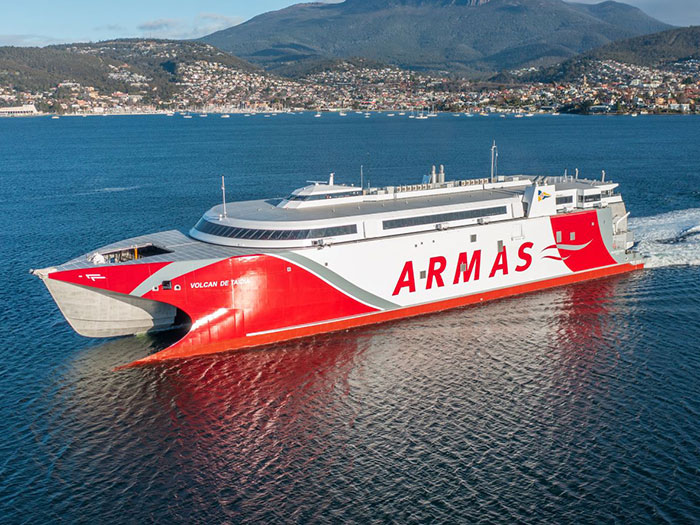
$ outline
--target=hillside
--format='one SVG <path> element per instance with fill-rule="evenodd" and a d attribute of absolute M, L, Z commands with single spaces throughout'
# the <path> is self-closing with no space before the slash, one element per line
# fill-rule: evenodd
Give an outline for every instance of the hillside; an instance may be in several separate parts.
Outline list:
<path fill-rule="evenodd" d="M 577 54 L 613 41 L 670 28 L 636 8 L 616 2 L 605 2 L 595 5 L 565 3 L 561 0 L 347 0 L 336 4 L 316 3 L 300 4 L 258 16 L 243 24 L 208 35 L 201 40 L 271 70 L 293 67 L 299 63 L 327 58 L 346 58 L 358 56 L 415 70 L 440 70 L 475 76 L 484 76 L 491 72 L 533 65 L 545 65 L 559 62 Z"/>
<path fill-rule="evenodd" d="M 593 58 L 616 60 L 622 62 L 640 65 L 651 66 L 658 65 L 674 61 L 692 58 L 700 58 L 700 26 L 680 28 L 612 43 L 594 50 L 587 55 Z"/>
<path fill-rule="evenodd" d="M 167 97 L 178 89 L 176 85 L 178 65 L 204 60 L 247 71 L 256 68 L 250 64 L 204 43 L 155 40 L 136 40 L 129 39 L 90 43 L 53 46 L 42 48 L 0 47 L 0 85 L 20 91 L 35 92 L 48 90 L 65 81 L 75 82 L 109 92 L 118 91 L 129 93 L 156 93 L 161 97 Z"/>
<path fill-rule="evenodd" d="M 517 80 L 525 82 L 569 82 L 577 80 L 591 71 L 600 60 L 613 60 L 621 63 L 652 67 L 664 66 L 675 62 L 693 59 L 700 59 L 700 26 L 685 28 L 679 28 L 648 35 L 633 38 L 609 44 L 563 62 L 555 66 L 547 67 L 535 72 L 520 76 Z M 500 81 L 511 79 L 505 76 L 499 76 L 493 80 Z"/>

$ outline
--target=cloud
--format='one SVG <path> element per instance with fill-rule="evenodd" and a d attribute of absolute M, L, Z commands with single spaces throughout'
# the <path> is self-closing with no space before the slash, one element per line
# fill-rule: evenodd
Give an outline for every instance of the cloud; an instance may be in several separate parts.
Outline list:
<path fill-rule="evenodd" d="M 203 21 L 208 21 L 228 27 L 239 24 L 244 20 L 243 17 L 235 16 L 234 17 L 215 13 L 200 13 L 197 18 Z"/>
<path fill-rule="evenodd" d="M 54 44 L 66 43 L 67 40 L 44 35 L 32 34 L 0 34 L 0 45 L 5 46 L 30 47 L 41 47 Z"/>
<path fill-rule="evenodd" d="M 198 38 L 223 29 L 242 23 L 245 18 L 237 16 L 231 16 L 215 13 L 201 13 L 192 19 L 187 20 L 179 19 L 160 19 L 144 22 L 136 27 L 144 36 L 156 38 L 177 39 L 191 39 Z"/>
<path fill-rule="evenodd" d="M 211 33 L 237 25 L 243 22 L 245 18 L 238 16 L 231 16 L 213 13 L 201 13 L 196 18 L 192 32 L 199 36 L 203 36 Z"/>
<path fill-rule="evenodd" d="M 103 32 L 109 32 L 124 33 L 127 29 L 123 26 L 116 24 L 107 24 L 99 26 L 93 28 L 94 31 Z"/>
<path fill-rule="evenodd" d="M 136 28 L 143 32 L 164 32 L 171 31 L 177 29 L 181 25 L 181 21 L 174 19 L 158 19 L 156 20 L 148 21 L 141 24 Z"/>

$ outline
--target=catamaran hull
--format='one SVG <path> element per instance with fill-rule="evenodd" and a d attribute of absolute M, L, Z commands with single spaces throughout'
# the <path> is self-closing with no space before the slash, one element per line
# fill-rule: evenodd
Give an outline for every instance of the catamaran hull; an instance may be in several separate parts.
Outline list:
<path fill-rule="evenodd" d="M 144 262 L 45 272 L 44 280 L 71 325 L 82 335 L 101 337 L 165 328 L 173 324 L 178 308 L 193 320 L 189 332 L 176 344 L 133 364 L 200 355 L 267 344 L 429 313 L 514 295 L 642 269 L 644 263 L 624 246 L 625 240 L 613 234 L 613 217 L 609 207 L 547 217 L 531 218 L 325 246 L 292 250 L 263 250 L 259 253 L 194 260 L 150 263 Z"/>
<path fill-rule="evenodd" d="M 130 335 L 166 329 L 173 326 L 177 312 L 177 308 L 169 304 L 150 300 L 50 278 L 46 274 L 40 275 L 50 293 L 66 320 L 77 333 L 85 337 L 100 338 Z"/>

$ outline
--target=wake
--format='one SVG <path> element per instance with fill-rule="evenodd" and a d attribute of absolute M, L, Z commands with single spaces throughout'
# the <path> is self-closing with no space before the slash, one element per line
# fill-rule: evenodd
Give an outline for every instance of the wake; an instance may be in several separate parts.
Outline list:
<path fill-rule="evenodd" d="M 674 266 L 700 265 L 700 207 L 686 210 L 680 210 L 653 216 L 638 218 L 630 218 L 629 227 L 634 233 L 637 243 L 636 250 L 647 259 L 645 264 L 646 268 L 656 268 Z"/>

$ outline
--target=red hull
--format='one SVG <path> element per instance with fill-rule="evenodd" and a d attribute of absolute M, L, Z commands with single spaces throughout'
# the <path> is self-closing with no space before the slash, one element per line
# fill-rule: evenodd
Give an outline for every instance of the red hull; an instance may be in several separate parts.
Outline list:
<path fill-rule="evenodd" d="M 338 331 L 446 310 L 458 307 L 565 285 L 622 274 L 642 269 L 644 264 L 620 264 L 581 272 L 574 274 L 456 298 L 386 311 L 378 311 L 367 307 L 364 312 L 358 311 L 343 319 L 326 322 L 321 321 L 301 326 L 280 329 L 258 334 L 212 341 L 213 337 L 207 337 L 209 342 L 197 341 L 187 337 L 180 342 L 162 351 L 131 363 L 127 367 L 153 363 L 173 359 L 180 359 L 254 347 L 320 334 Z M 355 306 L 348 303 L 347 307 L 351 312 Z M 230 321 L 235 325 L 235 319 Z"/>

